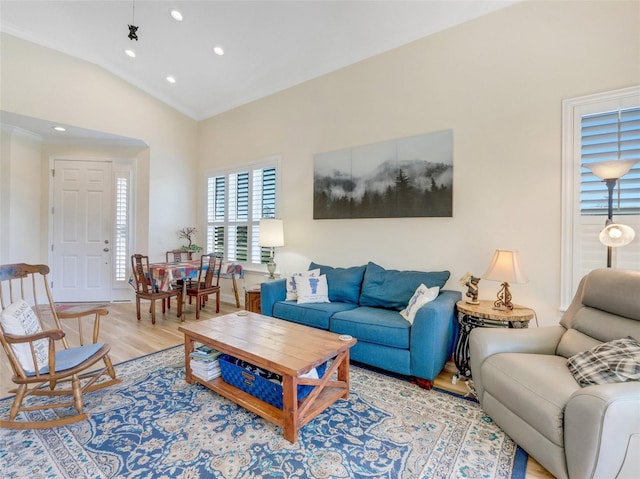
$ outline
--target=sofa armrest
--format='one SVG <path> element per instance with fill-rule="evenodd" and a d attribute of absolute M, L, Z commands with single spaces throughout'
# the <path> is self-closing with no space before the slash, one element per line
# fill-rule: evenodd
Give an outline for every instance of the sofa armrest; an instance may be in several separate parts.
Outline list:
<path fill-rule="evenodd" d="M 484 391 L 481 373 L 482 365 L 487 358 L 498 353 L 525 353 L 554 355 L 561 337 L 567 330 L 560 325 L 538 328 L 526 329 L 474 328 L 471 332 L 469 338 L 470 366 L 472 373 L 475 390 L 479 401 L 482 405 Z"/>
<path fill-rule="evenodd" d="M 273 316 L 273 308 L 275 303 L 286 299 L 286 278 L 281 278 L 261 283 L 261 294 L 260 298 L 261 306 L 261 314 L 268 316 Z"/>
<path fill-rule="evenodd" d="M 419 378 L 434 380 L 451 356 L 458 331 L 457 323 L 455 319 L 455 305 L 461 298 L 461 293 L 457 291 L 442 290 L 436 299 L 424 305 L 418 309 L 411 329 L 410 340 L 411 374 Z"/>
<path fill-rule="evenodd" d="M 627 382 L 584 387 L 573 394 L 565 407 L 564 426 L 565 448 L 569 477 L 632 477 L 623 473 L 636 474 L 640 469 L 640 456 L 637 449 L 640 444 L 640 382 Z"/>

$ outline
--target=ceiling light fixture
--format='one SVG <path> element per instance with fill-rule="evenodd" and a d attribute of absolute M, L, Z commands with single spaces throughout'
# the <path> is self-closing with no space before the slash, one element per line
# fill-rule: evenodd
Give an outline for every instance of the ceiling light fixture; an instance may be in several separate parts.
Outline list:
<path fill-rule="evenodd" d="M 166 79 L 169 83 L 175 84 L 176 83 L 176 79 L 172 76 L 167 76 Z"/>
<path fill-rule="evenodd" d="M 138 41 L 137 32 L 137 31 L 139 27 L 134 25 L 135 21 L 135 0 L 132 3 L 132 23 L 128 25 L 129 30 L 129 34 L 128 37 L 130 40 L 134 40 Z"/>
<path fill-rule="evenodd" d="M 170 12 L 171 17 L 175 20 L 179 22 L 183 20 L 183 16 L 181 12 L 176 9 L 172 9 Z"/>
<path fill-rule="evenodd" d="M 58 132 L 65 132 L 66 130 L 67 129 L 61 126 L 55 126 L 51 128 Z"/>
<path fill-rule="evenodd" d="M 136 54 L 134 50 L 130 49 L 126 49 L 125 52 L 126 55 L 132 58 L 135 58 L 136 56 Z"/>
<path fill-rule="evenodd" d="M 224 51 L 222 47 L 218 46 L 215 46 L 213 49 L 216 54 L 220 56 L 224 55 Z"/>

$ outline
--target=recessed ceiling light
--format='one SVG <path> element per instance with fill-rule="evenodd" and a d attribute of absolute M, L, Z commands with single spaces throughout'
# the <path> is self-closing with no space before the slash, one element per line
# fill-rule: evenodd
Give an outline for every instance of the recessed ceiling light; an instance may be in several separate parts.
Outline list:
<path fill-rule="evenodd" d="M 134 50 L 130 49 L 126 49 L 125 52 L 126 55 L 132 58 L 135 58 L 136 56 L 136 54 Z"/>
<path fill-rule="evenodd" d="M 176 83 L 176 79 L 172 76 L 167 76 L 166 79 L 168 82 L 173 84 Z"/>
<path fill-rule="evenodd" d="M 170 12 L 171 17 L 175 20 L 178 21 L 182 21 L 183 19 L 182 13 L 176 9 L 172 9 Z"/>
<path fill-rule="evenodd" d="M 218 46 L 215 46 L 214 49 L 213 49 L 216 54 L 220 56 L 224 55 L 224 51 L 222 47 Z"/>
<path fill-rule="evenodd" d="M 67 129 L 61 126 L 53 126 L 55 127 L 51 127 L 56 131 L 61 132 L 65 132 L 66 130 Z"/>

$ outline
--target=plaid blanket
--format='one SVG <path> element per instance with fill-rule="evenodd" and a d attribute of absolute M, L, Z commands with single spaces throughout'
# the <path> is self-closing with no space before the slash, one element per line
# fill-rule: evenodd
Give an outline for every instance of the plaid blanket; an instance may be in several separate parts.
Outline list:
<path fill-rule="evenodd" d="M 589 350 L 577 354 L 567 359 L 567 364 L 574 377 L 582 387 L 599 384 L 632 381 L 640 381 L 640 342 L 631 337 L 627 337 L 603 343 Z"/>

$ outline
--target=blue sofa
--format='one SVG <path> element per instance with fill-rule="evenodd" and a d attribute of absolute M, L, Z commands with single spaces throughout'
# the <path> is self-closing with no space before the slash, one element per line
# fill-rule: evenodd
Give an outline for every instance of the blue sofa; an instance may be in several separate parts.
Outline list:
<path fill-rule="evenodd" d="M 418 384 L 428 389 L 451 356 L 458 332 L 455 310 L 456 302 L 461 299 L 461 292 L 441 290 L 436 299 L 422 306 L 417 312 L 412 324 L 401 316 L 400 311 L 404 309 L 421 283 L 430 288 L 436 286 L 443 287 L 450 275 L 449 271 L 430 272 L 388 270 L 370 261 L 366 266 L 339 268 L 311 263 L 309 270 L 320 268 L 321 275 L 326 275 L 330 302 L 300 304 L 294 300 L 286 300 L 286 278 L 264 282 L 261 286 L 261 310 L 262 314 L 334 332 L 353 336 L 359 341 L 350 351 L 352 360 L 403 375 L 415 377 Z"/>

